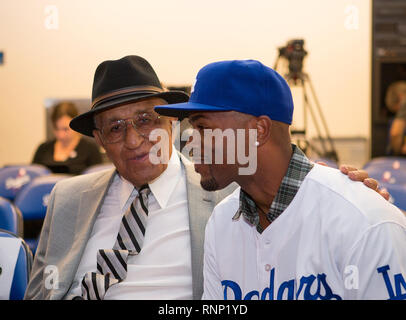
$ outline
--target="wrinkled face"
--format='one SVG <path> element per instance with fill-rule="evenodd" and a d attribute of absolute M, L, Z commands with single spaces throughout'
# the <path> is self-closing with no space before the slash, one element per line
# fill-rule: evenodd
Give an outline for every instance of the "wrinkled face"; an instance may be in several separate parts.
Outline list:
<path fill-rule="evenodd" d="M 153 109 L 155 105 L 166 104 L 165 100 L 158 98 L 150 98 L 144 100 L 103 111 L 95 116 L 95 123 L 98 130 L 93 131 L 97 143 L 105 149 L 107 155 L 114 164 L 120 175 L 133 184 L 138 188 L 160 176 L 167 167 L 167 163 L 161 163 L 155 164 L 150 161 L 149 153 L 152 147 L 161 140 L 150 141 L 147 133 L 151 130 L 156 129 L 164 129 L 168 134 L 169 142 L 169 158 L 172 151 L 171 128 L 171 120 L 174 118 L 163 117 L 157 118 L 158 116 Z M 142 115 L 147 115 L 147 119 L 151 116 L 154 120 L 146 130 L 142 127 L 143 119 L 139 120 Z M 120 120 L 130 120 L 125 123 L 125 129 L 122 135 L 118 134 Z M 114 139 L 109 141 L 109 132 L 113 134 Z M 139 123 L 142 129 L 137 129 L 137 123 Z M 122 136 L 122 140 L 116 138 Z M 132 119 L 135 128 L 131 123 Z"/>
<path fill-rule="evenodd" d="M 54 125 L 54 129 L 53 127 L 55 137 L 56 139 L 64 144 L 70 143 L 77 133 L 74 131 L 70 129 L 69 124 L 72 119 L 72 118 L 66 115 L 65 115 L 55 121 Z"/>
<path fill-rule="evenodd" d="M 205 190 L 212 191 L 223 189 L 232 182 L 237 180 L 239 164 L 236 156 L 237 150 L 237 141 L 236 129 L 246 129 L 246 123 L 237 119 L 234 112 L 202 112 L 198 111 L 189 115 L 189 121 L 193 128 L 199 132 L 201 147 L 200 146 L 201 158 L 200 164 L 195 162 L 195 169 L 201 176 L 201 185 Z M 216 133 L 216 129 L 220 134 L 211 136 L 208 132 Z M 235 148 L 227 149 L 230 144 L 235 146 Z M 230 135 L 226 135 L 227 129 L 229 133 L 235 133 Z M 234 161 L 231 159 L 234 155 Z"/>

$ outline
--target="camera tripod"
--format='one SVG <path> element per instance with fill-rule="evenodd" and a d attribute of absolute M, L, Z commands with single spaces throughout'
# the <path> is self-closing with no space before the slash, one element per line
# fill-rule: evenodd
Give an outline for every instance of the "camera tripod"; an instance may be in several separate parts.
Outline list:
<path fill-rule="evenodd" d="M 308 149 L 309 149 L 316 153 L 321 157 L 332 159 L 338 162 L 338 158 L 333 141 L 330 135 L 329 130 L 313 86 L 308 74 L 301 71 L 292 72 L 292 70 L 284 76 L 289 85 L 292 83 L 301 87 L 303 94 L 303 117 L 304 123 L 303 130 L 290 130 L 293 137 L 297 136 L 297 144 L 306 154 Z M 317 138 L 319 139 L 321 146 L 321 150 L 309 142 L 306 137 L 308 119 L 307 115 L 309 112 L 317 132 Z M 326 138 L 322 137 L 320 125 L 317 120 L 315 112 L 309 100 L 309 96 L 307 92 L 307 87 L 309 87 L 315 103 L 318 114 L 325 132 Z M 276 70 L 279 59 L 279 56 L 275 63 L 274 69 Z M 327 142 L 330 146 L 330 149 L 327 148 Z"/>

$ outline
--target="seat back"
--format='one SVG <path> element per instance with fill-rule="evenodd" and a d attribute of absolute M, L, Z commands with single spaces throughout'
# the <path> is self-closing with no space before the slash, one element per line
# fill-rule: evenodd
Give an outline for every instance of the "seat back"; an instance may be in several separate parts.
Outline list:
<path fill-rule="evenodd" d="M 397 185 L 406 184 L 406 170 L 396 169 L 394 169 L 390 166 L 387 167 L 383 166 L 370 166 L 366 170 L 369 176 L 370 177 L 375 179 L 379 182 L 381 183 L 385 183 Z"/>
<path fill-rule="evenodd" d="M 14 202 L 16 206 L 20 209 L 24 220 L 44 219 L 46 212 L 48 203 L 48 199 L 51 192 L 55 184 L 59 181 L 68 177 L 67 175 L 53 174 L 45 176 L 40 176 L 35 178 L 17 195 Z"/>
<path fill-rule="evenodd" d="M 24 222 L 24 240 L 26 241 L 35 256 L 36 249 L 43 223 L 46 214 L 50 193 L 57 182 L 70 176 L 69 175 L 57 174 L 50 174 L 50 175 L 35 177 L 16 197 L 14 203 L 20 210 L 22 214 Z"/>
<path fill-rule="evenodd" d="M 11 232 L 23 238 L 23 220 L 21 212 L 11 201 L 5 198 L 0 197 L 0 228 Z"/>
<path fill-rule="evenodd" d="M 396 206 L 401 209 L 401 210 L 406 211 L 406 184 L 404 185 L 395 185 L 386 183 L 382 183 L 380 188 L 386 188 L 390 195 L 390 202 L 391 202 Z"/>
<path fill-rule="evenodd" d="M 0 230 L 0 264 L 1 268 L 0 285 L 0 299 L 5 300 L 22 300 L 29 280 L 33 259 L 31 251 L 22 238 L 18 237 L 18 236 L 5 230 Z"/>
<path fill-rule="evenodd" d="M 389 170 L 399 170 L 406 171 L 406 158 L 404 157 L 388 156 L 384 157 L 380 157 L 374 158 L 367 162 L 363 167 L 363 169 L 368 171 L 371 168 L 381 168 Z"/>
<path fill-rule="evenodd" d="M 0 196 L 13 201 L 18 193 L 25 188 L 26 185 L 36 177 L 50 174 L 52 172 L 47 168 L 40 165 L 18 165 L 14 166 L 9 166 L 5 167 L 0 170 Z"/>

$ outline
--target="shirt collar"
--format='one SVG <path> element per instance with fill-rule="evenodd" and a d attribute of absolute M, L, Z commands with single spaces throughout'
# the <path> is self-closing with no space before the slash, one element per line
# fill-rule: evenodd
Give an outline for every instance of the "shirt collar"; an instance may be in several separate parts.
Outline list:
<path fill-rule="evenodd" d="M 163 173 L 158 177 L 154 180 L 149 183 L 150 190 L 156 199 L 162 209 L 166 207 L 168 203 L 174 189 L 182 175 L 182 171 L 180 159 L 174 146 L 172 146 L 172 154 L 167 167 Z"/>
<path fill-rule="evenodd" d="M 148 184 L 152 194 L 155 198 L 162 209 L 166 207 L 173 191 L 178 182 L 182 175 L 180 158 L 179 157 L 174 146 L 172 146 L 172 154 L 168 163 L 168 165 L 164 172 L 158 177 L 152 181 Z M 133 184 L 128 181 L 119 175 L 118 175 L 121 180 L 120 193 L 119 192 L 120 200 L 120 206 L 123 210 L 127 206 L 127 202 L 128 202 L 130 198 L 134 198 L 138 193 Z"/>
<path fill-rule="evenodd" d="M 301 150 L 296 145 L 292 144 L 292 148 L 293 152 L 289 164 L 287 171 L 283 179 L 276 195 L 270 207 L 267 217 L 268 221 L 272 222 L 288 207 L 298 191 L 303 180 L 313 167 L 313 165 Z M 251 197 L 242 189 L 240 191 L 240 206 L 233 218 L 233 220 L 239 219 L 241 215 L 251 224 L 257 227 L 258 233 L 263 231 L 259 223 L 259 217 L 255 203 Z"/>
<path fill-rule="evenodd" d="M 135 197 L 136 191 L 133 184 L 131 183 L 120 175 L 119 175 L 117 171 L 117 176 L 118 176 L 121 182 L 119 188 L 119 195 L 118 193 L 120 203 L 120 207 L 122 211 L 127 207 L 127 203 L 130 197 Z"/>

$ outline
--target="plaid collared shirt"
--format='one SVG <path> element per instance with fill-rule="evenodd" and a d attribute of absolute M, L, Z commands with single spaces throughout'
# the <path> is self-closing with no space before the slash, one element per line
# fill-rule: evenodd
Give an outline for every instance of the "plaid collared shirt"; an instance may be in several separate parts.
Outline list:
<path fill-rule="evenodd" d="M 313 165 L 301 150 L 296 145 L 292 144 L 292 148 L 293 152 L 286 174 L 282 180 L 281 184 L 268 212 L 267 217 L 268 221 L 271 223 L 288 207 L 298 191 L 305 177 L 313 167 Z M 241 215 L 250 223 L 256 227 L 259 233 L 263 233 L 263 229 L 259 223 L 259 216 L 256 205 L 252 198 L 243 190 L 241 188 L 240 195 L 240 206 L 233 218 L 233 220 L 239 219 Z"/>

